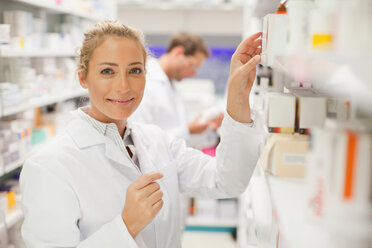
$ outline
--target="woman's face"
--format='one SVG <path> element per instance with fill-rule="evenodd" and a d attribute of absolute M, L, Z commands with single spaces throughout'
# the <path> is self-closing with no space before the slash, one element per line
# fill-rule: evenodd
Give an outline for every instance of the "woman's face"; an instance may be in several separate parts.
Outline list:
<path fill-rule="evenodd" d="M 110 36 L 94 50 L 89 62 L 87 75 L 85 79 L 79 73 L 80 82 L 83 87 L 89 89 L 91 107 L 89 114 L 99 121 L 107 123 L 111 122 L 118 123 L 118 121 L 124 121 L 133 113 L 140 103 L 143 96 L 145 84 L 145 70 L 143 54 L 141 48 L 135 41 L 126 38 Z"/>

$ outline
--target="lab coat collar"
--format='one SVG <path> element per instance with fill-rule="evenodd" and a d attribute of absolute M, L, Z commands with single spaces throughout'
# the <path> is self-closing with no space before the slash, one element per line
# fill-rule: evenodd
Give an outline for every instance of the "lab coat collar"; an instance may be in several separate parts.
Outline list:
<path fill-rule="evenodd" d="M 102 135 L 88 123 L 80 118 L 77 114 L 77 110 L 76 110 L 72 112 L 72 117 L 70 121 L 69 121 L 67 125 L 66 130 L 79 148 L 82 149 L 87 147 L 105 143 L 105 137 Z"/>
<path fill-rule="evenodd" d="M 97 145 L 104 144 L 105 146 L 105 156 L 110 159 L 123 166 L 115 166 L 119 171 L 125 174 L 128 174 L 128 170 L 124 167 L 130 168 L 134 173 L 132 178 L 136 178 L 135 174 L 138 175 L 138 171 L 134 166 L 132 162 L 116 145 L 112 140 L 106 137 L 101 134 L 97 130 L 84 120 L 83 120 L 78 116 L 76 115 L 76 111 L 72 111 L 73 116 L 72 120 L 68 123 L 66 131 L 68 132 L 78 148 L 82 149 Z"/>
<path fill-rule="evenodd" d="M 77 146 L 81 149 L 101 144 L 105 144 L 105 156 L 119 164 L 129 168 L 134 171 L 133 178 L 134 178 L 138 175 L 138 171 L 128 157 L 108 138 L 99 133 L 99 132 L 88 123 L 76 115 L 76 111 L 72 111 L 73 117 L 67 126 L 66 130 L 74 141 Z M 152 150 L 150 143 L 142 133 L 143 133 L 140 127 L 128 121 L 127 127 L 131 132 L 132 137 L 136 150 L 140 164 L 142 173 L 146 173 L 155 170 L 152 155 L 157 153 Z M 116 168 L 123 173 L 128 174 L 128 171 L 122 166 Z"/>

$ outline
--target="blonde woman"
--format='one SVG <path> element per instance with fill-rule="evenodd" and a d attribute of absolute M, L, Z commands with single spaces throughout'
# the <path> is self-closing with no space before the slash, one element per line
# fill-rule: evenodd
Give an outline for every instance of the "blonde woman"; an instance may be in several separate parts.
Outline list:
<path fill-rule="evenodd" d="M 232 57 L 228 91 L 227 113 L 221 127 L 222 135 L 216 158 L 212 158 L 185 146 L 184 141 L 172 139 L 156 126 L 127 122 L 127 118 L 133 113 L 141 102 L 145 85 L 145 76 L 146 50 L 140 33 L 118 22 L 105 21 L 97 24 L 86 33 L 81 49 L 79 64 L 79 77 L 81 86 L 89 91 L 91 107 L 81 108 L 72 113 L 72 117 L 63 132 L 55 138 L 50 145 L 26 161 L 21 175 L 22 203 L 25 217 L 21 233 L 28 248 L 61 247 L 117 248 L 140 247 L 175 248 L 180 246 L 179 212 L 178 199 L 179 191 L 194 196 L 220 198 L 237 196 L 246 189 L 258 158 L 261 139 L 260 128 L 252 121 L 249 103 L 249 95 L 255 75 L 255 69 L 260 60 L 259 56 L 261 41 L 258 33 L 248 38 L 241 43 Z"/>

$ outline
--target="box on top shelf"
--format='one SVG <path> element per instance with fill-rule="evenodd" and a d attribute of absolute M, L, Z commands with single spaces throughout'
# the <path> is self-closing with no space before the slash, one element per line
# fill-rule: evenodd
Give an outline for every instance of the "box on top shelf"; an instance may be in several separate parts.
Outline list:
<path fill-rule="evenodd" d="M 269 14 L 264 17 L 263 21 L 262 44 L 262 62 L 264 65 L 273 66 L 274 62 L 274 55 L 286 54 L 287 35 L 288 17 L 284 14 Z"/>

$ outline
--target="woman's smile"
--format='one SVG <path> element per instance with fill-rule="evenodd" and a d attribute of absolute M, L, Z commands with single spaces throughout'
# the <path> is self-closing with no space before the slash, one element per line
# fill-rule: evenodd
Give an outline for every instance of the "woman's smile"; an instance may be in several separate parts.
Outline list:
<path fill-rule="evenodd" d="M 115 105 L 124 107 L 129 105 L 134 101 L 134 97 L 127 99 L 114 99 L 116 98 L 110 99 L 109 98 L 106 100 L 113 104 Z"/>

